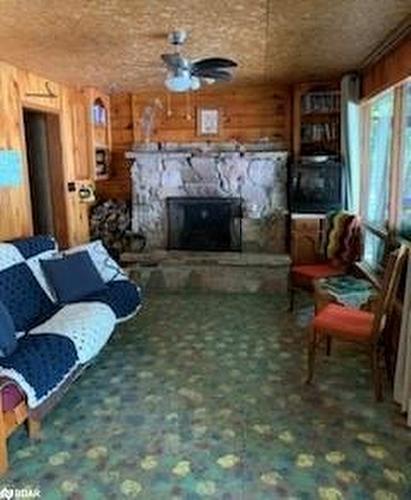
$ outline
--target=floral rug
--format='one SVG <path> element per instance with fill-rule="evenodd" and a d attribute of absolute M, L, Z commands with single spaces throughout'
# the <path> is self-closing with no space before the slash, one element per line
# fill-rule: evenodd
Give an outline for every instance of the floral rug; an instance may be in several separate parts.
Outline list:
<path fill-rule="evenodd" d="M 97 362 L 86 371 L 44 421 L 44 441 L 31 444 L 22 428 L 9 441 L 11 471 L 1 482 L 0 488 L 39 488 L 42 499 L 110 499 L 133 498 L 164 500 L 215 498 L 222 499 L 361 499 L 390 500 L 411 498 L 411 436 L 390 397 L 382 404 L 374 403 L 368 361 L 366 354 L 336 345 L 331 357 L 319 356 L 313 386 L 304 385 L 306 365 L 305 328 L 311 310 L 301 307 L 296 315 L 287 314 L 285 297 L 264 295 L 190 294 L 158 294 L 146 298 L 145 306 L 139 316 L 118 328 Z"/>

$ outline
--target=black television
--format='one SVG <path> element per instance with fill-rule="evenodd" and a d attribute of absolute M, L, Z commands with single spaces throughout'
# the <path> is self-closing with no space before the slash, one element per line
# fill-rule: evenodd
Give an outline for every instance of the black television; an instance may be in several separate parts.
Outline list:
<path fill-rule="evenodd" d="M 341 162 L 334 159 L 314 159 L 306 158 L 300 161 L 295 162 L 291 165 L 289 190 L 290 200 L 290 208 L 292 213 L 326 213 L 333 210 L 337 210 L 342 208 L 342 199 L 343 179 L 342 172 L 343 168 Z"/>

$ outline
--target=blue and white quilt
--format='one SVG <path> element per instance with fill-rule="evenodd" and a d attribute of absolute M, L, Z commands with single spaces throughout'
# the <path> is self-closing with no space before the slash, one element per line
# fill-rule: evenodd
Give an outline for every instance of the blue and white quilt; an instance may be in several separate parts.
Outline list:
<path fill-rule="evenodd" d="M 54 334 L 44 334 L 36 336 L 27 336 L 19 340 L 17 349 L 10 356 L 0 359 L 1 375 L 6 376 L 18 383 L 27 396 L 28 407 L 33 408 L 38 406 L 52 393 L 58 390 L 61 386 L 80 364 L 74 344 L 70 339 Z"/>
<path fill-rule="evenodd" d="M 141 297 L 139 288 L 128 280 L 124 272 L 109 255 L 100 241 L 90 243 L 73 249 L 68 252 L 87 250 L 96 267 L 107 284 L 107 288 L 103 293 L 88 297 L 81 302 L 64 305 L 59 305 L 42 272 L 40 260 L 52 258 L 59 252 L 54 238 L 43 236 L 37 236 L 7 243 L 0 243 L 0 299 L 11 314 L 17 330 L 18 348 L 12 355 L 6 358 L 0 358 L 0 375 L 4 375 L 17 382 L 27 395 L 29 409 L 36 408 L 63 384 L 79 366 L 89 363 L 100 351 L 109 339 L 117 323 L 133 316 L 140 307 Z"/>

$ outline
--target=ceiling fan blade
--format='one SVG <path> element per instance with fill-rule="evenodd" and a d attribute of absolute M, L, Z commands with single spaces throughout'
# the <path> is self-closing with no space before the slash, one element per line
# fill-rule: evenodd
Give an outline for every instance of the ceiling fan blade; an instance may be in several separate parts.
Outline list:
<path fill-rule="evenodd" d="M 204 69 L 225 68 L 230 68 L 237 67 L 237 63 L 232 60 L 224 58 L 219 58 L 208 58 L 197 61 L 192 64 L 193 71 L 196 71 Z"/>
<path fill-rule="evenodd" d="M 179 68 L 185 68 L 186 66 L 186 61 L 180 54 L 176 53 L 169 53 L 165 54 L 161 54 L 161 58 L 168 68 L 172 70 L 175 70 Z"/>
<path fill-rule="evenodd" d="M 209 70 L 204 69 L 204 70 L 197 73 L 195 75 L 201 78 L 208 79 L 218 80 L 221 81 L 228 81 L 232 80 L 233 76 L 230 72 L 218 69 L 207 69 Z"/>

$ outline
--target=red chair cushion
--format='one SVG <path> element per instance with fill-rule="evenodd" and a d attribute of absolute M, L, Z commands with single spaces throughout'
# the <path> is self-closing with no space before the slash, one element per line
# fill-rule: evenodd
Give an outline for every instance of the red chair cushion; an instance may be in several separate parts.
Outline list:
<path fill-rule="evenodd" d="M 314 330 L 320 333 L 329 334 L 352 340 L 368 340 L 372 333 L 372 327 L 374 318 L 374 314 L 370 312 L 343 306 L 332 303 L 329 304 L 316 315 L 312 322 L 312 326 Z"/>
<path fill-rule="evenodd" d="M 294 284 L 302 286 L 310 287 L 312 286 L 312 282 L 316 279 L 324 278 L 332 276 L 338 276 L 346 274 L 345 268 L 333 265 L 329 262 L 325 262 L 323 263 L 315 264 L 297 265 L 291 267 L 291 277 Z"/>

